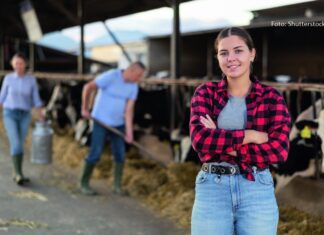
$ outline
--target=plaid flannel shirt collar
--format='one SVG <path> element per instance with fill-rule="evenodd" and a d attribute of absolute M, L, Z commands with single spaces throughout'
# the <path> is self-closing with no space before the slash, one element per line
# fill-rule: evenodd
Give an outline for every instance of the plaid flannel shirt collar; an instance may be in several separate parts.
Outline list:
<path fill-rule="evenodd" d="M 251 95 L 263 96 L 262 95 L 264 91 L 264 89 L 263 87 L 259 81 L 256 76 L 250 76 L 250 80 L 252 81 L 252 87 L 250 92 L 250 96 Z M 223 77 L 221 81 L 218 83 L 217 88 L 218 92 L 227 94 L 227 91 L 228 85 L 226 77 Z"/>

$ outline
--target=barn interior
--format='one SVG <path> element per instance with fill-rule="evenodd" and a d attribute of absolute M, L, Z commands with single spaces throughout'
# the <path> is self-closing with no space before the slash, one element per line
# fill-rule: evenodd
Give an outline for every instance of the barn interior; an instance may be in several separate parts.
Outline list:
<path fill-rule="evenodd" d="M 142 81 L 134 121 L 136 125 L 139 142 L 163 164 L 171 164 L 170 172 L 161 174 L 161 178 L 171 175 L 172 179 L 179 177 L 174 171 L 185 171 L 184 167 L 188 167 L 188 177 L 193 179 L 198 165 L 187 165 L 184 158 L 198 158 L 192 150 L 178 152 L 183 139 L 188 141 L 188 120 L 190 100 L 196 86 L 208 80 L 220 80 L 221 72 L 215 58 L 214 41 L 221 29 L 194 32 L 181 34 L 179 30 L 179 4 L 188 0 L 174 0 L 170 1 L 150 0 L 131 1 L 127 0 L 116 1 L 64 0 L 49 0 L 47 1 L 31 1 L 36 12 L 43 33 L 56 31 L 64 28 L 94 22 L 165 6 L 174 8 L 173 34 L 146 38 L 148 50 L 148 77 Z M 250 33 L 256 44 L 257 56 L 253 70 L 261 81 L 272 85 L 284 94 L 294 121 L 302 114 L 304 118 L 320 121 L 320 113 L 324 106 L 324 69 L 322 57 L 324 50 L 323 40 L 324 36 L 324 5 L 322 1 L 313 1 L 299 4 L 254 11 L 254 18 L 249 25 L 244 27 Z M 23 51 L 29 59 L 29 71 L 38 75 L 42 98 L 49 103 L 56 86 L 60 86 L 59 92 L 66 92 L 69 100 L 80 100 L 73 104 L 79 113 L 82 87 L 86 81 L 94 78 L 97 73 L 118 66 L 85 58 L 83 39 L 80 44 L 80 55 L 69 54 L 34 44 L 28 37 L 28 33 L 21 17 L 21 0 L 3 0 L 0 15 L 0 73 L 2 77 L 11 70 L 10 58 L 17 51 Z M 322 156 L 317 156 L 312 160 L 317 161 L 312 172 L 303 178 L 297 177 L 278 193 L 279 201 L 286 205 L 292 206 L 312 214 L 324 216 L 324 208 L 322 193 L 324 185 L 322 178 L 324 171 Z M 76 126 L 81 114 L 75 114 L 73 120 L 66 115 L 64 110 L 59 110 L 64 113 L 56 117 L 57 132 L 56 143 L 73 142 L 73 151 L 77 152 L 80 143 L 71 138 L 71 131 L 66 129 Z M 149 192 L 153 186 L 139 185 L 136 192 L 129 177 L 127 182 L 135 197 L 143 197 L 144 192 Z M 192 184 L 184 186 L 182 200 L 190 204 L 192 201 Z M 75 160 L 65 157 L 57 160 L 71 167 L 78 167 L 81 156 L 77 156 Z M 98 177 L 111 177 L 103 173 L 112 164 L 105 160 L 97 174 Z M 186 220 L 180 223 L 188 228 L 190 208 L 184 204 Z M 163 169 L 144 161 L 144 171 L 150 172 L 150 168 Z M 281 221 L 282 234 L 289 234 L 287 222 Z M 81 139 L 82 154 L 87 143 L 87 139 Z M 153 187 L 159 187 L 158 183 L 169 188 L 157 179 Z M 277 26 L 280 22 L 288 25 L 291 21 L 291 26 Z M 172 181 L 174 187 L 179 187 L 179 182 Z M 146 200 L 151 202 L 155 194 L 150 194 L 150 198 Z M 300 194 L 300 187 L 305 188 L 304 193 Z M 56 150 L 57 154 L 62 155 L 64 151 Z M 183 161 L 181 166 L 171 165 Z M 161 210 L 159 206 L 155 204 L 156 210 Z M 315 219 L 307 217 L 309 222 Z M 138 163 L 131 162 L 132 167 Z M 324 139 L 324 134 L 318 133 Z M 306 219 L 304 215 L 298 218 Z M 185 179 L 180 183 L 185 184 Z M 169 209 L 173 214 L 174 210 Z"/>

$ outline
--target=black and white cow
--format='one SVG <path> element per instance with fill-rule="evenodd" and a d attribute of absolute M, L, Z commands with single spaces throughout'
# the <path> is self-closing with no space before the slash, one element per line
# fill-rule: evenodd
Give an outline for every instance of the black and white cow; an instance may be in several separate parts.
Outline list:
<path fill-rule="evenodd" d="M 200 165 L 200 161 L 197 152 L 193 149 L 190 138 L 189 133 L 190 111 L 190 107 L 188 102 L 188 104 L 185 111 L 184 118 L 179 128 L 175 130 L 171 133 L 171 138 L 170 140 L 171 146 L 173 153 L 173 157 L 176 162 L 193 162 Z"/>
<path fill-rule="evenodd" d="M 164 86 L 157 86 L 150 88 L 140 88 L 137 100 L 135 106 L 134 123 L 143 129 L 147 128 L 151 129 L 152 134 L 158 135 L 160 140 L 162 140 L 165 138 L 169 139 L 168 131 L 164 131 L 169 129 L 170 117 L 169 94 L 168 88 Z"/>
<path fill-rule="evenodd" d="M 74 127 L 74 136 L 75 140 L 79 142 L 82 146 L 90 146 L 91 140 L 91 135 L 93 127 L 93 122 L 94 121 L 81 118 L 80 118 Z"/>
<path fill-rule="evenodd" d="M 81 118 L 81 113 L 82 91 L 84 82 L 60 82 L 54 86 L 51 97 L 46 106 L 46 113 L 47 117 L 53 121 L 56 125 L 56 129 L 63 129 L 67 126 L 74 127 L 79 119 Z"/>
<path fill-rule="evenodd" d="M 308 177 L 314 177 L 321 172 L 321 164 L 323 156 L 322 145 L 322 134 L 320 134 L 320 127 L 323 121 L 306 120 L 302 120 L 298 119 L 293 128 L 291 137 L 289 154 L 286 162 L 271 166 L 271 169 L 274 174 L 274 179 L 276 187 L 276 191 L 280 190 L 286 185 L 294 178 L 297 176 Z M 300 115 L 303 117 L 307 116 L 304 112 Z M 324 118 L 324 111 L 322 114 L 322 118 Z"/>
<path fill-rule="evenodd" d="M 142 130 L 135 133 L 135 138 L 140 139 L 144 133 L 157 136 L 159 141 L 168 142 L 170 145 L 165 147 L 171 148 L 173 159 L 178 162 L 192 161 L 198 163 L 199 159 L 196 152 L 192 149 L 189 133 L 189 128 L 190 108 L 188 105 L 182 109 L 184 109 L 182 116 L 184 117 L 180 119 L 176 114 L 176 118 L 175 122 L 178 123 L 178 128 L 174 130 L 170 131 L 170 120 L 171 122 L 170 113 L 171 108 L 170 101 L 170 87 L 159 85 L 144 89 L 140 89 L 138 98 L 136 102 L 134 122 L 137 127 Z M 182 92 L 182 99 L 186 95 Z"/>

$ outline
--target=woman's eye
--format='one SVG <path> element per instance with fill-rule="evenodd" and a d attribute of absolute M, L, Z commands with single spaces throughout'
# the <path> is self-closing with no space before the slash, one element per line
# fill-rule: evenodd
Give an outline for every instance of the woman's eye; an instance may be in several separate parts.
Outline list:
<path fill-rule="evenodd" d="M 242 52 L 242 50 L 235 50 L 235 53 L 238 54 Z"/>
<path fill-rule="evenodd" d="M 225 56 L 229 53 L 225 52 L 220 52 L 219 55 L 221 56 Z"/>

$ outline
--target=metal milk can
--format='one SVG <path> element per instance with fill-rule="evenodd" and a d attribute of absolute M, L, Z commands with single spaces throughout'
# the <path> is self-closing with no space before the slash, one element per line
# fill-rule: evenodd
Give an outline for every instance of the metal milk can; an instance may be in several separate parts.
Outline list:
<path fill-rule="evenodd" d="M 32 142 L 31 157 L 31 161 L 32 163 L 41 164 L 48 164 L 52 162 L 52 142 L 53 130 L 50 126 L 48 122 L 36 122 L 32 134 Z"/>

